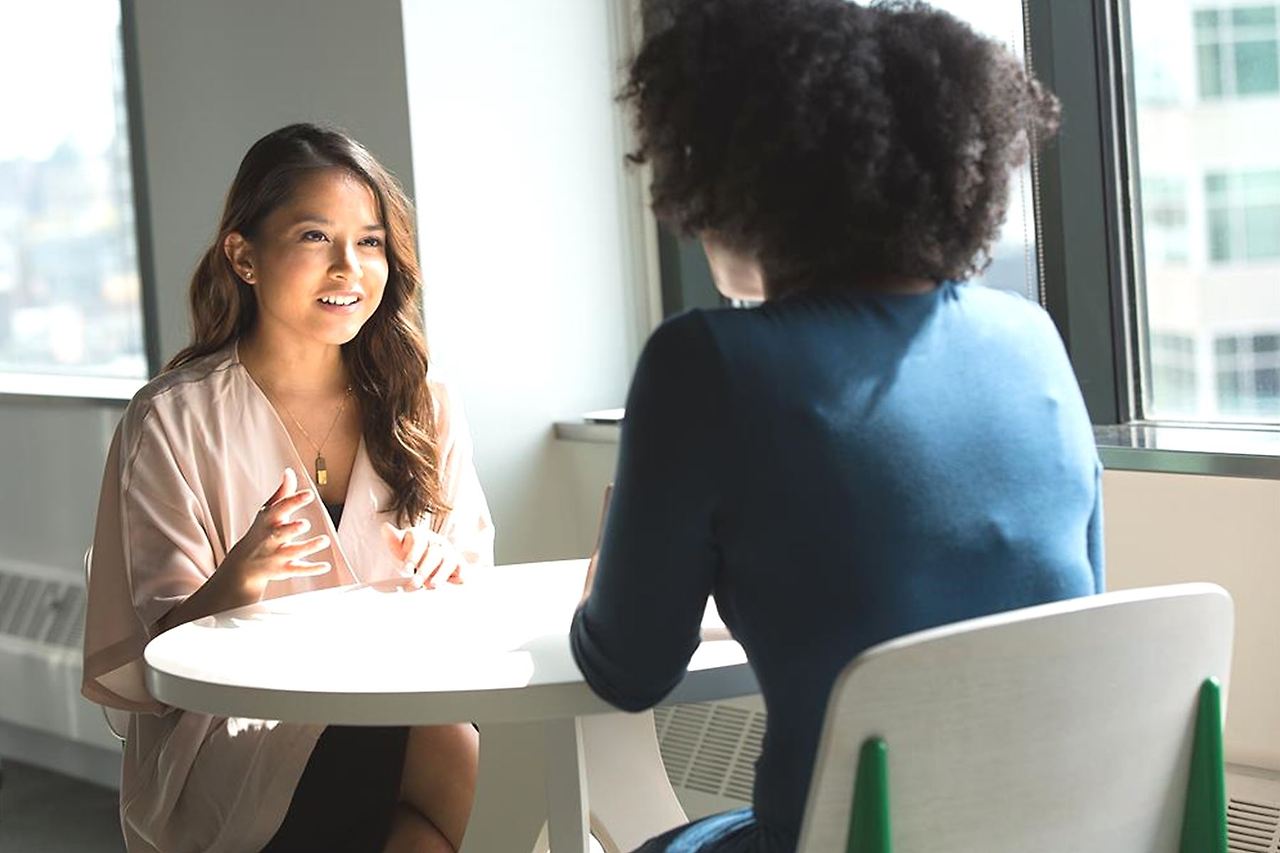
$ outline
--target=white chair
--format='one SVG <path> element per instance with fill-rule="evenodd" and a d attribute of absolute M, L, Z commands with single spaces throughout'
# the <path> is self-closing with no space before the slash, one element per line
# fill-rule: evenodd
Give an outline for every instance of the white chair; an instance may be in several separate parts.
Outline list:
<path fill-rule="evenodd" d="M 123 744 L 126 738 L 130 712 L 103 705 L 101 708 L 108 728 L 115 737 Z M 88 595 L 92 566 L 92 556 L 93 550 L 91 546 L 84 554 L 84 573 L 86 596 Z"/>
<path fill-rule="evenodd" d="M 1226 591 L 1212 584 L 1185 584 L 1112 593 L 1028 608 L 931 629 L 880 644 L 857 657 L 837 678 L 830 698 L 800 836 L 799 853 L 923 853 L 1226 853 L 1226 805 L 1221 736 L 1233 630 L 1233 605 Z"/>

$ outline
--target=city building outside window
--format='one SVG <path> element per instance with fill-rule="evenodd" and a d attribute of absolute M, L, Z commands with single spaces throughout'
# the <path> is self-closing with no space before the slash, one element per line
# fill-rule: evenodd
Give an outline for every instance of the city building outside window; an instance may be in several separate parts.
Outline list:
<path fill-rule="evenodd" d="M 1219 263 L 1263 260 L 1280 258 L 1280 169 L 1245 172 L 1212 172 L 1205 175 L 1205 192 L 1210 260 Z"/>
<path fill-rule="evenodd" d="M 1276 392 L 1280 334 L 1280 144 L 1280 81 L 1277 77 L 1277 25 L 1280 3 L 1212 4 L 1203 0 L 1128 0 L 1133 90 L 1129 106 L 1131 178 L 1141 253 L 1136 259 L 1136 311 L 1141 419 L 1280 425 L 1280 399 Z"/>
<path fill-rule="evenodd" d="M 1276 27 L 1280 16 L 1273 5 L 1252 5 L 1226 8 L 1198 8 L 1194 14 L 1196 50 L 1200 97 L 1210 99 L 1247 95 L 1280 93 L 1280 36 Z"/>
<path fill-rule="evenodd" d="M 1147 258 L 1157 259 L 1161 264 L 1182 264 L 1189 261 L 1188 208 L 1186 184 L 1182 179 L 1154 176 L 1144 178 L 1141 186 L 1145 247 Z"/>
<path fill-rule="evenodd" d="M 1216 391 L 1218 407 L 1226 414 L 1238 416 L 1272 418 L 1280 416 L 1280 333 L 1267 332 L 1260 334 L 1228 335 L 1217 337 L 1214 342 L 1214 357 L 1217 382 Z"/>
<path fill-rule="evenodd" d="M 1155 408 L 1170 415 L 1195 413 L 1198 405 L 1197 356 L 1196 339 L 1193 335 L 1164 332 L 1152 332 L 1150 339 L 1151 352 L 1150 356 Z"/>
<path fill-rule="evenodd" d="M 119 3 L 94 0 L 56 0 L 10 6 L 6 29 L 24 36 L 10 40 L 0 55 L 0 73 L 9 81 L 4 112 L 13 120 L 0 135 L 0 388 L 11 389 L 20 376 L 34 389 L 56 386 L 60 377 L 143 380 L 148 376 L 134 213 Z"/>

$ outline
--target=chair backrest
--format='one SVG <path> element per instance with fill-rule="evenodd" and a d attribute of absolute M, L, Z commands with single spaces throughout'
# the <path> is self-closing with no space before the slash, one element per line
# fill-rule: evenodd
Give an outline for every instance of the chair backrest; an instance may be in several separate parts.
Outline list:
<path fill-rule="evenodd" d="M 128 728 L 130 712 L 103 705 L 102 710 L 108 728 L 115 737 L 123 743 L 125 741 Z M 86 551 L 83 560 L 86 597 L 88 594 L 92 568 L 92 556 L 93 550 L 91 546 Z"/>
<path fill-rule="evenodd" d="M 1231 654 L 1233 607 L 1227 592 L 1213 584 L 1187 584 L 1111 593 L 1022 609 L 927 630 L 881 644 L 859 655 L 837 678 L 830 698 L 802 827 L 799 853 L 848 851 L 856 771 L 864 744 L 882 742 L 887 753 L 887 808 L 893 853 L 945 850 L 952 853 L 1172 853 L 1179 849 L 1199 697 L 1205 680 L 1216 676 L 1225 697 Z M 1220 739 L 1216 770 L 1221 780 Z M 1220 738 L 1221 719 L 1212 720 Z"/>

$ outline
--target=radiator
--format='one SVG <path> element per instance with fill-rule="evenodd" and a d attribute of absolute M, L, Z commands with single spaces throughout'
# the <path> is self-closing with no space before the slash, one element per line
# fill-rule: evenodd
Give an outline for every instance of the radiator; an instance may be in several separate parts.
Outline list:
<path fill-rule="evenodd" d="M 9 725 L 11 730 L 26 730 L 119 753 L 119 744 L 107 729 L 101 709 L 80 696 L 85 595 L 83 580 L 77 575 L 45 567 L 0 560 L 0 721 Z"/>
<path fill-rule="evenodd" d="M 654 716 L 661 754 L 669 779 L 686 814 L 692 819 L 750 804 L 755 775 L 755 760 L 760 754 L 766 719 L 762 700 L 757 695 L 724 701 L 667 706 L 655 709 Z"/>

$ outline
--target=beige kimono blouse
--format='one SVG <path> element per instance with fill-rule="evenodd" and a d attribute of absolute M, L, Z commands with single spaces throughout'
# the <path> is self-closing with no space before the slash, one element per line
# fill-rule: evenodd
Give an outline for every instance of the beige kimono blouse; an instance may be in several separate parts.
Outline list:
<path fill-rule="evenodd" d="M 132 399 L 116 432 L 106 464 L 97 518 L 86 619 L 83 694 L 94 702 L 131 711 L 124 753 L 120 796 L 122 825 L 128 851 L 257 851 L 275 834 L 323 726 L 212 716 L 167 707 L 150 696 L 144 684 L 142 653 L 163 614 L 201 586 L 251 525 L 264 500 L 276 490 L 285 466 L 307 472 L 276 412 L 240 362 L 234 346 L 156 378 Z M 358 450 L 338 530 L 318 499 L 299 511 L 316 533 L 327 532 L 335 545 L 310 559 L 330 561 L 334 569 L 325 575 L 270 583 L 266 597 L 400 576 L 405 571 L 384 543 L 379 527 L 390 520 L 388 485 L 374 472 L 362 441 Z M 474 469 L 469 431 L 458 404 L 443 385 L 432 382 L 446 500 L 453 509 L 444 520 L 422 519 L 449 538 L 470 567 L 493 565 L 493 524 Z"/>

